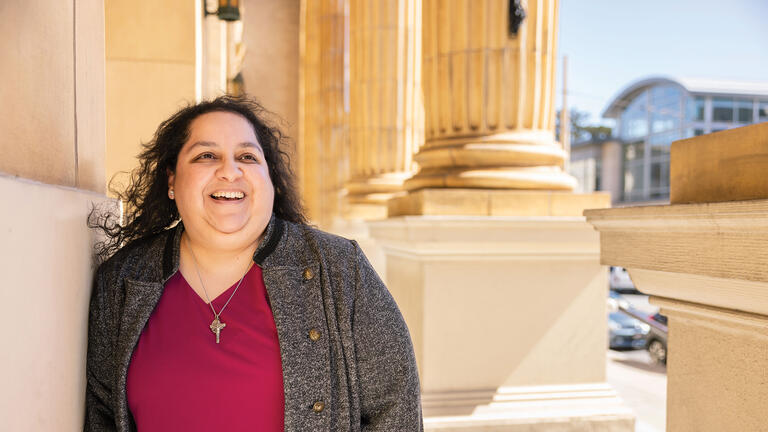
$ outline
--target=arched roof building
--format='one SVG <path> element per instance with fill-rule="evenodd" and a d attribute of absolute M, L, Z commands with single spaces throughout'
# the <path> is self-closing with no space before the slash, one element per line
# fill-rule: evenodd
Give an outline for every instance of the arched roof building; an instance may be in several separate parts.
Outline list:
<path fill-rule="evenodd" d="M 768 121 L 768 82 L 757 82 L 667 77 L 649 77 L 635 82 L 620 91 L 609 103 L 603 113 L 603 117 L 616 119 L 615 137 L 621 147 L 619 164 L 611 164 L 620 168 L 620 194 L 613 199 L 618 203 L 657 201 L 667 200 L 669 196 L 669 151 L 672 141 L 749 124 Z"/>

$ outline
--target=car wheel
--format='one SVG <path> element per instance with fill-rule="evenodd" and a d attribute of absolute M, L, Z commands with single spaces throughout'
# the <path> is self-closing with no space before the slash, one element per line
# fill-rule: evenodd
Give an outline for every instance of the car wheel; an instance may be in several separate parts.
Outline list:
<path fill-rule="evenodd" d="M 666 360 L 667 352 L 666 347 L 661 341 L 657 340 L 652 340 L 648 346 L 648 351 L 652 360 L 659 364 L 666 364 Z"/>

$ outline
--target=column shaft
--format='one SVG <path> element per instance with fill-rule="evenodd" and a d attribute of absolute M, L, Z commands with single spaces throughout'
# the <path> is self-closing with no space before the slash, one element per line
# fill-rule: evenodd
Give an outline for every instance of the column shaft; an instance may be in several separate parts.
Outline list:
<path fill-rule="evenodd" d="M 428 187 L 463 187 L 517 189 L 573 190 L 576 181 L 560 169 L 565 156 L 560 145 L 554 139 L 554 78 L 556 29 L 558 0 L 529 0 L 526 10 L 527 17 L 516 35 L 508 35 L 509 1 L 501 0 L 424 0 L 423 37 L 424 92 L 426 113 L 425 144 L 415 158 L 422 170 L 406 183 L 406 189 L 413 190 Z"/>
<path fill-rule="evenodd" d="M 347 185 L 350 204 L 382 204 L 388 199 L 402 191 L 402 182 L 413 173 L 413 153 L 422 139 L 422 104 L 420 96 L 420 54 L 421 0 L 350 0 L 350 101 L 351 179 Z"/>
<path fill-rule="evenodd" d="M 343 184 L 348 176 L 346 159 L 349 153 L 348 122 L 348 110 L 344 105 L 345 89 L 348 84 L 345 80 L 345 37 L 346 9 L 345 0 L 315 0 L 303 2 L 302 74 L 301 81 L 303 95 L 301 111 L 301 133 L 302 141 L 300 145 L 302 192 L 310 218 L 322 226 L 327 226 L 338 213 Z"/>

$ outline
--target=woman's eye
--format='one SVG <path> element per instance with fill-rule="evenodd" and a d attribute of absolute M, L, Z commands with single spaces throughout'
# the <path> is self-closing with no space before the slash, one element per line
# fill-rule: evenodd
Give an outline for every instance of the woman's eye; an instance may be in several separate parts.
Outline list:
<path fill-rule="evenodd" d="M 245 154 L 239 157 L 241 158 L 239 159 L 252 161 L 254 162 L 258 162 L 258 160 L 256 156 L 252 154 Z"/>
<path fill-rule="evenodd" d="M 213 159 L 214 157 L 214 155 L 210 153 L 203 153 L 196 158 L 199 159 Z"/>

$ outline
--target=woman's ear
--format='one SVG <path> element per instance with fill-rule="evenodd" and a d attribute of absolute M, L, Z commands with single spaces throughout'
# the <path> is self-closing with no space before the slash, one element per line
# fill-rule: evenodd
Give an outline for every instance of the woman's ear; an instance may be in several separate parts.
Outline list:
<path fill-rule="evenodd" d="M 169 168 L 166 168 L 166 172 L 168 179 L 168 189 L 171 190 L 174 188 L 175 173 Z"/>

